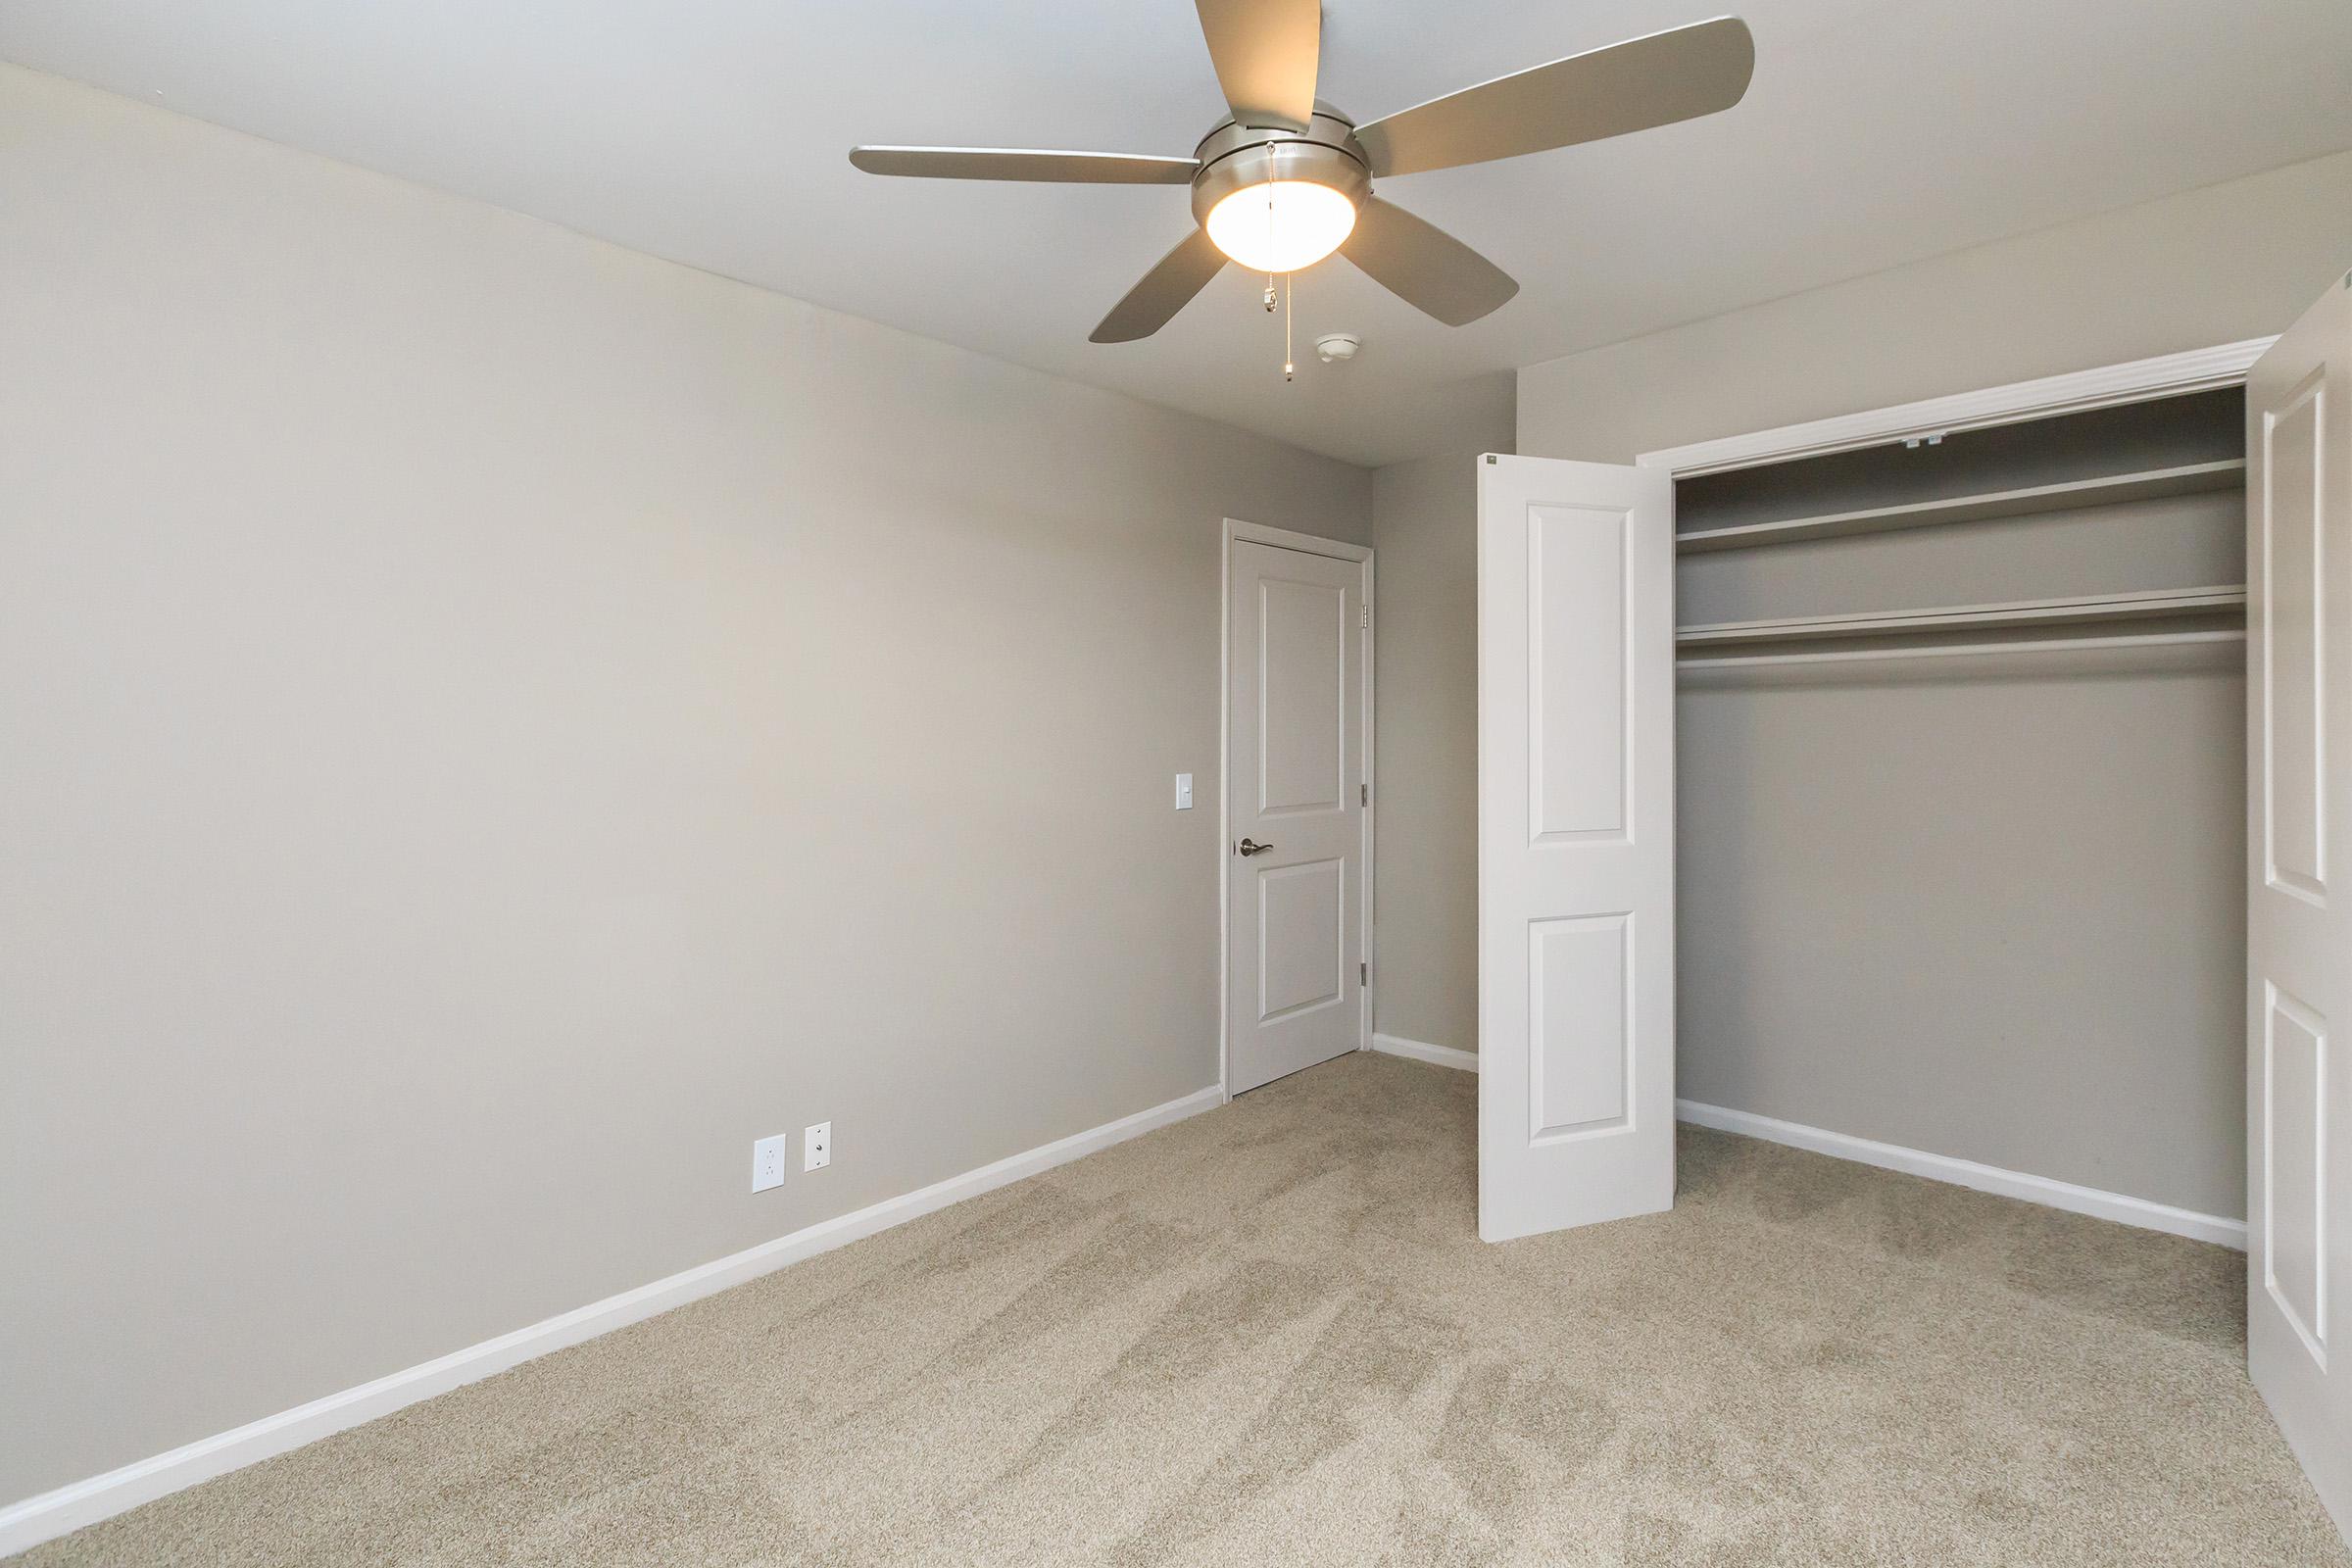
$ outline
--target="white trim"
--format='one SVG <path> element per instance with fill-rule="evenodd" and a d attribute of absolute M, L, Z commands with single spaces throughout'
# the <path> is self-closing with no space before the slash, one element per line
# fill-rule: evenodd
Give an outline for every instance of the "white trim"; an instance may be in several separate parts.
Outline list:
<path fill-rule="evenodd" d="M 1218 787 L 1219 814 L 1217 898 L 1218 973 L 1217 986 L 1218 1090 L 1222 1102 L 1230 1102 L 1230 967 L 1231 779 L 1230 775 L 1231 683 L 1231 547 L 1239 540 L 1359 564 L 1361 569 L 1359 597 L 1367 617 L 1360 633 L 1363 682 L 1360 777 L 1369 795 L 1361 810 L 1360 958 L 1367 974 L 1359 992 L 1358 1051 L 1374 1050 L 1375 845 L 1374 820 L 1379 796 L 1375 785 L 1375 643 L 1378 615 L 1374 610 L 1375 551 L 1369 547 L 1229 517 L 1223 519 L 1220 553 L 1220 641 L 1218 666 Z"/>
<path fill-rule="evenodd" d="M 1372 560 L 1373 550 L 1369 547 L 1228 517 L 1225 521 L 1227 542 L 1246 541 L 1335 559 L 1363 563 Z"/>
<path fill-rule="evenodd" d="M 1645 453 L 1635 459 L 1639 466 L 1667 468 L 1679 477 L 1746 467 L 1919 436 L 1947 433 L 2240 384 L 2275 337 L 2266 337 L 1928 400 Z"/>
<path fill-rule="evenodd" d="M 1215 1086 L 793 1233 L 432 1360 L 100 1475 L 0 1508 L 0 1556 L 10 1555 L 149 1501 L 619 1328 L 1189 1117 L 1222 1102 Z"/>
<path fill-rule="evenodd" d="M 1426 1043 L 1377 1032 L 1371 1036 L 1373 1051 L 1453 1069 L 1475 1073 L 1480 1069 L 1477 1053 Z"/>
<path fill-rule="evenodd" d="M 2183 1209 L 2136 1198 L 1732 1109 L 1678 1099 L 1678 1120 L 2064 1210 L 2246 1250 L 2247 1222 Z"/>
<path fill-rule="evenodd" d="M 1364 691 L 1361 718 L 1362 746 L 1359 774 L 1365 791 L 1360 827 L 1362 846 L 1362 957 L 1365 978 L 1360 990 L 1359 1051 L 1373 1050 L 1374 997 L 1377 980 L 1375 821 L 1380 793 L 1376 787 L 1376 638 L 1379 615 L 1375 608 L 1375 553 L 1367 547 L 1362 558 L 1361 601 L 1364 609 L 1361 649 L 1364 674 Z"/>
<path fill-rule="evenodd" d="M 1230 714 L 1232 619 L 1231 554 L 1237 528 L 1249 526 L 1229 517 L 1223 520 L 1220 544 L 1219 640 L 1217 664 L 1218 764 L 1216 779 L 1218 812 L 1216 900 L 1217 978 L 1215 997 L 1219 1102 L 1231 1102 L 1230 1037 L 1230 877 L 1231 811 Z"/>

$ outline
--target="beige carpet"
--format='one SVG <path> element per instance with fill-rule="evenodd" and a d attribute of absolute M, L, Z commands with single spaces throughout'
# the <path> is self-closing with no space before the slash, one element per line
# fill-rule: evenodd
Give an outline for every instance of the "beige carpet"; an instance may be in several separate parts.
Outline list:
<path fill-rule="evenodd" d="M 1681 1200 L 1672 1214 L 1494 1248 L 1474 1238 L 1474 1078 L 1387 1057 L 1352 1056 L 1260 1090 L 1226 1108 L 125 1515 L 32 1553 L 39 1564 L 1488 1563 L 1737 1565 L 2347 1564 L 2347 1555 L 2241 1372 L 2241 1260 L 2230 1252 L 1742 1140 L 1685 1130 Z"/>

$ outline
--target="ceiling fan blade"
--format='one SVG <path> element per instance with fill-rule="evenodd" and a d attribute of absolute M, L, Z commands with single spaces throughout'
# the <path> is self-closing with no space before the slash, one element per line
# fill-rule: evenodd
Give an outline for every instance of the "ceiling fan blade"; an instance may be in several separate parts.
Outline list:
<path fill-rule="evenodd" d="M 1090 334 L 1090 341 L 1102 344 L 1133 341 L 1152 336 L 1199 293 L 1222 268 L 1226 260 L 1200 228 L 1196 230 L 1153 266 Z"/>
<path fill-rule="evenodd" d="M 1402 174 L 1501 159 L 1620 135 L 1719 112 L 1740 102 L 1749 84 L 1754 65 L 1754 41 L 1743 21 L 1720 18 L 1593 50 L 1461 90 L 1356 128 L 1376 175 Z"/>
<path fill-rule="evenodd" d="M 1517 294 L 1518 283 L 1476 251 L 1423 220 L 1376 196 L 1361 204 L 1354 229 L 1339 250 L 1353 264 L 1405 302 L 1448 325 L 1460 326 L 1492 313 Z"/>
<path fill-rule="evenodd" d="M 849 158 L 855 167 L 872 174 L 940 178 L 1124 184 L 1189 184 L 1199 166 L 1193 158 L 1068 151 L 888 146 L 853 147 Z"/>
<path fill-rule="evenodd" d="M 1320 0 L 1197 0 L 1197 9 L 1219 84 L 1239 123 L 1304 131 L 1313 111 L 1319 65 Z"/>

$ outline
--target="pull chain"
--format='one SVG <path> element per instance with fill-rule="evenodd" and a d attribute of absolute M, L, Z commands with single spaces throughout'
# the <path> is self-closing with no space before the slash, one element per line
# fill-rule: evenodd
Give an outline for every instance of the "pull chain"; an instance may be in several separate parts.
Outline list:
<path fill-rule="evenodd" d="M 1284 277 L 1285 358 L 1284 371 L 1286 383 L 1295 379 L 1295 364 L 1293 352 L 1293 325 L 1295 314 L 1293 307 L 1295 292 L 1295 274 L 1286 273 Z"/>
<path fill-rule="evenodd" d="M 1295 361 L 1293 349 L 1292 273 L 1284 273 L 1281 300 L 1284 313 L 1285 346 L 1284 375 L 1287 383 L 1295 378 Z M 1272 163 L 1268 160 L 1265 186 L 1266 190 L 1268 228 L 1268 251 L 1274 251 L 1276 237 Z M 1277 290 L 1275 273 L 1268 271 L 1262 301 L 1266 312 L 1271 315 L 1277 308 Z"/>
<path fill-rule="evenodd" d="M 1268 225 L 1267 232 L 1267 242 L 1269 254 L 1275 249 L 1275 221 L 1272 164 L 1270 158 L 1266 166 L 1264 185 Z M 1277 302 L 1274 274 L 1269 270 L 1263 297 L 1264 310 L 1270 315 L 1275 311 Z"/>

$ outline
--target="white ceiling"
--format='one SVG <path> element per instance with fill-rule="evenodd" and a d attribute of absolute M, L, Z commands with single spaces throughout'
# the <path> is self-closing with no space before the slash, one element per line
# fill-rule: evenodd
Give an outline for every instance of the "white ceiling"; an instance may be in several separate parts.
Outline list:
<path fill-rule="evenodd" d="M 1279 324 L 1258 308 L 1259 282 L 1232 269 L 1152 340 L 1091 346 L 1087 331 L 1191 222 L 1184 190 L 879 180 L 854 172 L 844 154 L 860 141 L 1187 153 L 1221 111 L 1215 81 L 1187 0 L 4 0 L 0 56 L 264 136 L 541 217 L 640 250 L 1367 464 L 1508 439 L 1513 368 L 1886 267 L 2352 146 L 2352 4 L 2341 0 L 1744 0 L 1759 51 L 1754 88 L 1728 114 L 1610 142 L 1384 182 L 1382 192 L 1470 241 L 1522 280 L 1520 297 L 1482 322 L 1451 330 L 1420 317 L 1337 260 L 1298 275 L 1299 378 L 1281 380 Z M 1321 94 L 1363 120 L 1535 63 L 1718 13 L 1711 0 L 1328 0 Z M 1347 367 L 1319 366 L 1305 344 L 1335 328 L 1360 332 L 1365 353 Z"/>

